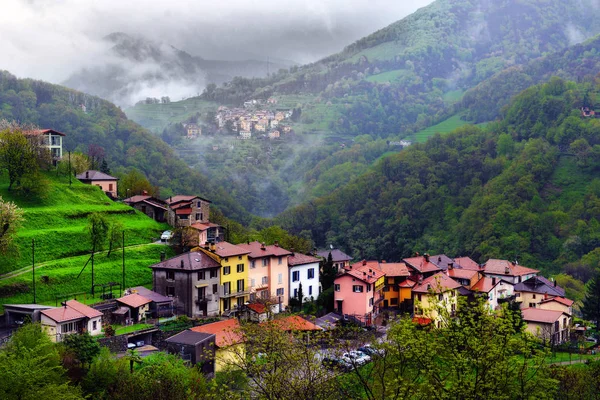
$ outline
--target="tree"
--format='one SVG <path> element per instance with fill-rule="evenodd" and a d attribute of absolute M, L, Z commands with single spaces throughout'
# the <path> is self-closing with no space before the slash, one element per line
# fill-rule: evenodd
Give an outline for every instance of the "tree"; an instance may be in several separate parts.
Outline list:
<path fill-rule="evenodd" d="M 88 332 L 84 332 L 85 333 L 67 335 L 64 339 L 63 343 L 67 350 L 72 353 L 79 362 L 83 369 L 86 365 L 90 365 L 92 362 L 100 352 L 100 346 Z"/>
<path fill-rule="evenodd" d="M 120 221 L 116 221 L 111 223 L 109 227 L 108 234 L 109 248 L 107 256 L 109 258 L 113 249 L 118 248 L 124 246 L 123 239 L 123 233 L 124 229 L 122 224 Z"/>
<path fill-rule="evenodd" d="M 106 163 L 106 159 L 103 159 L 101 164 L 100 167 L 100 172 L 102 172 L 109 175 L 111 174 L 111 171 L 109 167 L 107 161 Z"/>
<path fill-rule="evenodd" d="M 15 234 L 18 230 L 23 220 L 23 211 L 12 202 L 4 201 L 0 196 L 0 254 L 6 254 L 12 247 L 12 245 Z"/>
<path fill-rule="evenodd" d="M 591 279 L 587 286 L 585 299 L 583 301 L 583 305 L 582 310 L 584 318 L 595 322 L 597 328 L 600 327 L 600 273 L 597 273 L 595 277 Z"/>
<path fill-rule="evenodd" d="M 36 154 L 36 148 L 33 141 L 28 140 L 20 130 L 16 129 L 7 129 L 0 132 L 0 169 L 4 169 L 8 171 L 9 183 L 8 189 L 11 190 L 14 184 L 20 185 L 23 176 L 36 172 L 38 169 Z"/>
<path fill-rule="evenodd" d="M 142 172 L 136 169 L 132 169 L 127 173 L 120 176 L 120 182 L 118 186 L 119 196 L 123 197 L 143 194 L 145 192 L 152 196 L 158 196 L 158 188 L 153 186 Z"/>
<path fill-rule="evenodd" d="M 88 224 L 86 228 L 89 235 L 90 241 L 92 248 L 93 253 L 102 249 L 107 238 L 107 234 L 109 229 L 109 224 L 104 215 L 100 213 L 92 213 L 89 217 Z"/>
<path fill-rule="evenodd" d="M 105 158 L 105 152 L 104 148 L 98 145 L 94 144 L 90 144 L 88 148 L 88 156 L 90 160 L 92 170 L 93 169 L 99 168 L 100 160 Z"/>
<path fill-rule="evenodd" d="M 332 254 L 333 253 L 329 252 L 327 259 L 322 261 L 320 267 L 322 272 L 320 276 L 321 280 L 322 287 L 324 291 L 328 289 L 333 286 L 335 279 L 337 275 L 337 272 L 334 267 L 332 258 Z"/>
<path fill-rule="evenodd" d="M 300 311 L 302 311 L 303 299 L 304 295 L 303 292 L 302 283 L 299 283 L 298 291 L 297 296 Z"/>

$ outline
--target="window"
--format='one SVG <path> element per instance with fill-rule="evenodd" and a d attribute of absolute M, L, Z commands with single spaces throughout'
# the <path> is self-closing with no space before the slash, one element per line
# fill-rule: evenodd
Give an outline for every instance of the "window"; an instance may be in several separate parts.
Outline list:
<path fill-rule="evenodd" d="M 239 292 L 243 292 L 244 290 L 244 279 L 239 279 L 241 280 L 237 280 L 237 291 Z"/>
<path fill-rule="evenodd" d="M 181 215 L 178 217 L 182 220 L 187 220 L 189 217 L 189 215 Z"/>
<path fill-rule="evenodd" d="M 217 269 L 213 269 L 211 270 L 210 271 L 210 278 L 216 278 L 218 277 L 218 273 Z"/>
<path fill-rule="evenodd" d="M 61 328 L 61 332 L 63 333 L 67 333 L 71 332 L 75 330 L 75 324 L 71 322 L 72 323 L 67 323 L 62 325 Z"/>
<path fill-rule="evenodd" d="M 529 303 L 529 307 L 531 308 L 535 308 L 536 307 L 536 303 Z"/>
<path fill-rule="evenodd" d="M 390 288 L 390 287 L 386 285 L 385 287 L 384 285 L 383 291 L 385 292 L 389 292 Z"/>
<path fill-rule="evenodd" d="M 391 298 L 390 303 L 392 305 L 397 305 L 398 303 L 398 298 Z"/>
<path fill-rule="evenodd" d="M 294 289 L 294 293 L 293 297 L 296 298 L 298 297 L 298 289 Z"/>
<path fill-rule="evenodd" d="M 197 220 L 201 220 L 201 216 L 200 216 L 201 214 L 200 213 L 196 213 L 195 218 Z"/>
<path fill-rule="evenodd" d="M 109 191 L 113 191 L 113 185 L 111 182 L 109 185 Z"/>
<path fill-rule="evenodd" d="M 250 263 L 250 268 L 254 269 L 256 267 L 255 262 L 253 259 Z"/>
<path fill-rule="evenodd" d="M 373 306 L 374 299 L 372 298 L 370 298 L 369 301 L 369 306 Z"/>
<path fill-rule="evenodd" d="M 457 304 L 453 303 L 451 305 L 451 311 L 454 312 L 456 311 L 456 305 Z"/>
<path fill-rule="evenodd" d="M 308 279 L 313 279 L 314 277 L 314 268 L 310 268 L 309 270 L 308 268 Z"/>
<path fill-rule="evenodd" d="M 263 285 L 267 285 L 268 283 L 268 276 L 264 276 L 263 278 L 262 276 L 262 283 Z"/>
<path fill-rule="evenodd" d="M 334 290 L 337 292 L 341 291 L 340 290 L 340 284 L 334 284 Z"/>
<path fill-rule="evenodd" d="M 516 297 L 520 297 L 521 294 L 518 292 L 516 293 Z"/>
<path fill-rule="evenodd" d="M 199 271 L 197 274 L 197 280 L 204 280 L 205 278 L 205 271 Z"/>
<path fill-rule="evenodd" d="M 263 299 L 267 299 L 269 296 L 269 292 L 267 290 L 263 290 L 259 293 L 261 293 L 261 298 Z"/>
<path fill-rule="evenodd" d="M 244 264 L 238 264 L 237 267 L 237 272 L 239 273 L 244 272 Z"/>
<path fill-rule="evenodd" d="M 251 293 L 249 297 L 251 302 L 255 301 L 256 299 L 256 295 L 255 293 Z"/>
<path fill-rule="evenodd" d="M 230 308 L 230 299 L 228 298 L 224 299 L 223 300 L 223 306 L 224 310 L 229 310 Z"/>
<path fill-rule="evenodd" d="M 282 263 L 282 258 L 280 255 L 278 258 L 278 264 L 281 265 Z"/>
<path fill-rule="evenodd" d="M 493 292 L 490 292 L 489 295 L 489 300 L 493 300 Z"/>
<path fill-rule="evenodd" d="M 238 256 L 238 260 L 242 260 L 242 256 L 240 256 L 242 255 Z"/>
<path fill-rule="evenodd" d="M 228 262 L 228 258 L 225 258 L 224 261 L 227 262 Z"/>
<path fill-rule="evenodd" d="M 298 271 L 293 271 L 292 274 L 292 281 L 295 282 L 300 280 L 300 276 L 299 278 L 300 272 Z"/>
<path fill-rule="evenodd" d="M 417 295 L 418 301 L 422 301 L 422 295 L 420 294 Z"/>
<path fill-rule="evenodd" d="M 167 286 L 166 291 L 167 296 L 172 297 L 176 296 L 175 295 L 175 288 L 172 286 Z"/>
<path fill-rule="evenodd" d="M 96 330 L 97 328 L 97 321 L 93 321 L 92 324 L 92 330 Z"/>
<path fill-rule="evenodd" d="M 262 261 L 263 268 L 264 267 L 268 266 L 268 259 L 264 258 Z"/>
<path fill-rule="evenodd" d="M 206 298 L 206 287 L 201 287 L 203 288 L 198 288 L 198 299 L 201 300 Z"/>
<path fill-rule="evenodd" d="M 312 286 L 309 286 L 308 289 L 308 293 L 310 297 L 312 294 Z"/>
<path fill-rule="evenodd" d="M 276 294 L 277 292 L 277 296 L 283 296 L 284 294 L 284 289 L 282 288 L 278 288 Z"/>
<path fill-rule="evenodd" d="M 371 290 L 371 284 L 367 284 L 367 292 L 370 292 Z"/>
<path fill-rule="evenodd" d="M 250 279 L 250 287 L 254 287 L 256 286 L 255 281 L 255 279 Z"/>
<path fill-rule="evenodd" d="M 166 275 L 166 279 L 172 281 L 173 281 L 175 276 L 175 272 L 173 271 L 167 271 Z"/>
<path fill-rule="evenodd" d="M 229 266 L 225 266 L 224 268 L 223 266 L 223 275 L 229 275 L 230 273 L 230 268 Z"/>
<path fill-rule="evenodd" d="M 353 292 L 360 293 L 364 292 L 363 291 L 363 286 L 361 285 L 353 285 Z"/>
<path fill-rule="evenodd" d="M 282 284 L 283 282 L 283 277 L 282 273 L 279 273 L 278 276 L 278 284 Z"/>
<path fill-rule="evenodd" d="M 197 203 L 197 207 L 200 208 L 201 206 L 201 201 L 198 201 Z"/>
<path fill-rule="evenodd" d="M 536 295 L 534 293 L 532 296 L 533 299 L 536 299 Z"/>
<path fill-rule="evenodd" d="M 438 300 L 441 301 L 445 300 L 444 299 L 444 298 L 443 294 L 439 294 L 438 296 Z"/>
<path fill-rule="evenodd" d="M 225 282 L 223 285 L 223 294 L 225 295 L 229 295 L 230 293 L 230 282 Z"/>
<path fill-rule="evenodd" d="M 218 292 L 218 284 L 213 284 L 213 294 L 217 294 Z"/>

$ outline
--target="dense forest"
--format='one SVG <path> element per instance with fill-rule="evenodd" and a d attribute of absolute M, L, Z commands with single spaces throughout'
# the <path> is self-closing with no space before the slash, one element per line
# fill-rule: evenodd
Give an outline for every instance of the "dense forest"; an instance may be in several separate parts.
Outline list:
<path fill-rule="evenodd" d="M 55 129 L 65 133 L 64 150 L 87 153 L 93 144 L 96 155 L 105 158 L 113 173 L 119 177 L 132 170 L 137 170 L 145 174 L 153 185 L 157 186 L 162 197 L 177 194 L 198 194 L 210 199 L 228 215 L 240 221 L 248 221 L 247 213 L 229 194 L 226 189 L 214 184 L 205 176 L 191 169 L 179 159 L 167 144 L 127 118 L 119 108 L 112 104 L 99 98 L 59 86 L 28 79 L 19 79 L 5 71 L 0 71 L 0 119 L 14 120 L 20 123 Z"/>
<path fill-rule="evenodd" d="M 318 244 L 334 243 L 352 252 L 355 257 L 394 260 L 411 255 L 414 251 L 468 255 L 482 262 L 491 257 L 508 258 L 549 273 L 569 271 L 576 277 L 586 281 L 599 257 L 600 181 L 596 174 L 600 166 L 600 121 L 594 118 L 582 118 L 580 107 L 596 105 L 599 86 L 595 83 L 575 83 L 554 78 L 548 83 L 532 87 L 517 96 L 505 111 L 503 119 L 484 128 L 466 126 L 444 137 L 437 135 L 424 144 L 417 144 L 398 154 L 384 158 L 369 171 L 331 194 L 281 214 L 276 221 L 294 232 L 309 231 Z"/>

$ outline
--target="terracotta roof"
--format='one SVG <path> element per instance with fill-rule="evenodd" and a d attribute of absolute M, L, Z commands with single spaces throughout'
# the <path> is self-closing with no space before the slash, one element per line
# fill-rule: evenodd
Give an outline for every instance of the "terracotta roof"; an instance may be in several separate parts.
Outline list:
<path fill-rule="evenodd" d="M 333 249 L 329 250 L 325 250 L 317 251 L 317 255 L 327 260 L 328 258 L 329 253 L 333 254 L 332 255 L 332 261 L 335 262 L 349 261 L 353 258 L 351 257 L 340 250 L 338 249 Z"/>
<path fill-rule="evenodd" d="M 529 322 L 537 322 L 549 324 L 554 323 L 565 313 L 561 311 L 547 310 L 536 308 L 526 308 L 521 310 L 522 316 L 524 321 Z"/>
<path fill-rule="evenodd" d="M 264 305 L 260 303 L 252 303 L 247 305 L 247 308 L 259 314 L 265 313 L 266 309 L 265 305 Z"/>
<path fill-rule="evenodd" d="M 192 271 L 220 267 L 220 264 L 204 253 L 200 251 L 192 251 L 166 260 L 150 266 L 150 268 L 163 269 L 174 269 L 186 271 Z"/>
<path fill-rule="evenodd" d="M 137 203 L 148 199 L 152 197 L 148 195 L 135 195 L 133 196 L 132 196 L 123 200 L 123 202 L 130 203 Z"/>
<path fill-rule="evenodd" d="M 93 170 L 89 170 L 77 175 L 76 177 L 78 180 L 87 181 L 106 181 L 119 180 L 119 178 L 114 177 L 99 171 Z"/>
<path fill-rule="evenodd" d="M 413 292 L 422 293 L 429 293 L 430 289 L 434 293 L 440 293 L 459 288 L 461 285 L 442 272 L 440 272 L 427 278 L 420 284 L 413 288 Z"/>
<path fill-rule="evenodd" d="M 209 229 L 212 228 L 216 228 L 221 227 L 220 225 L 213 223 L 203 223 L 197 222 L 189 226 L 200 231 L 204 231 Z"/>
<path fill-rule="evenodd" d="M 244 341 L 243 335 L 240 329 L 239 321 L 236 318 L 226 320 L 212 323 L 190 328 L 191 331 L 204 333 L 215 334 L 215 344 L 219 347 L 224 347 L 240 343 Z"/>
<path fill-rule="evenodd" d="M 520 276 L 534 273 L 538 273 L 539 271 L 534 269 L 528 268 L 506 260 L 490 259 L 483 265 L 483 269 L 485 273 L 490 274 L 505 275 L 510 276 Z"/>
<path fill-rule="evenodd" d="M 383 271 L 387 277 L 395 277 L 410 276 L 410 273 L 405 263 L 379 263 L 379 269 Z"/>
<path fill-rule="evenodd" d="M 305 264 L 314 263 L 319 263 L 320 259 L 317 258 L 310 255 L 307 255 L 299 253 L 293 253 L 293 255 L 288 258 L 288 265 L 291 266 L 301 265 Z"/>
<path fill-rule="evenodd" d="M 557 302 L 564 305 L 568 307 L 571 307 L 574 302 L 575 301 L 562 297 L 551 297 L 540 302 L 540 303 Z"/>
<path fill-rule="evenodd" d="M 403 259 L 403 261 L 421 273 L 426 273 L 431 272 L 440 271 L 440 268 L 433 263 L 427 260 L 426 256 L 418 256 L 415 257 Z"/>
<path fill-rule="evenodd" d="M 364 282 L 369 283 L 374 283 L 386 274 L 383 271 L 377 268 L 374 263 L 368 263 L 364 264 L 364 266 L 362 262 L 352 265 L 350 269 L 346 269 L 343 275 L 349 275 Z"/>
<path fill-rule="evenodd" d="M 429 325 L 432 323 L 432 319 L 424 317 L 413 317 L 412 322 L 420 325 L 425 326 Z"/>
<path fill-rule="evenodd" d="M 192 209 L 190 208 L 181 208 L 176 210 L 176 215 L 188 215 L 192 213 Z"/>
<path fill-rule="evenodd" d="M 410 288 L 414 287 L 417 283 L 409 279 L 407 279 L 399 284 L 400 287 Z"/>
<path fill-rule="evenodd" d="M 459 265 L 460 267 L 464 269 L 477 270 L 477 271 L 481 269 L 480 265 L 475 262 L 475 261 L 468 257 L 459 257 L 454 259 L 455 263 Z"/>
<path fill-rule="evenodd" d="M 471 279 L 478 274 L 478 270 L 474 270 L 459 268 L 450 268 L 452 269 L 448 269 L 448 274 L 451 278 L 464 279 Z"/>
<path fill-rule="evenodd" d="M 261 323 L 261 325 L 267 324 L 271 324 L 280 329 L 286 331 L 318 331 L 322 330 L 322 328 L 303 318 L 297 315 L 293 315 L 287 317 L 276 319 L 275 320 Z"/>
<path fill-rule="evenodd" d="M 88 318 L 93 318 L 98 317 L 104 315 L 99 311 L 93 308 L 79 302 L 75 300 L 70 300 L 66 302 L 67 306 L 79 312 Z"/>
<path fill-rule="evenodd" d="M 223 258 L 239 255 L 244 255 L 250 253 L 250 251 L 238 245 L 235 245 L 228 242 L 223 241 L 215 244 L 215 251 L 214 253 Z"/>
<path fill-rule="evenodd" d="M 31 130 L 23 132 L 24 136 L 36 136 L 49 133 L 61 136 L 65 136 L 67 135 L 63 133 L 52 129 L 38 129 L 36 130 Z"/>
<path fill-rule="evenodd" d="M 256 241 L 244 244 L 239 244 L 238 246 L 250 252 L 248 256 L 251 258 L 271 257 L 284 256 L 288 256 L 293 254 L 291 252 L 278 246 L 274 245 L 263 246 L 260 242 Z"/>
<path fill-rule="evenodd" d="M 475 292 L 489 293 L 495 286 L 499 284 L 499 283 L 503 281 L 499 279 L 494 282 L 492 278 L 488 277 L 482 277 L 476 284 L 471 287 L 471 290 Z"/>
<path fill-rule="evenodd" d="M 117 299 L 117 301 L 126 305 L 133 308 L 138 308 L 144 305 L 148 304 L 152 302 L 153 301 L 136 293 L 135 293 Z"/>
<path fill-rule="evenodd" d="M 58 307 L 53 309 L 42 310 L 41 313 L 46 316 L 59 323 L 67 321 L 76 320 L 86 318 L 83 314 L 71 308 L 67 307 Z"/>

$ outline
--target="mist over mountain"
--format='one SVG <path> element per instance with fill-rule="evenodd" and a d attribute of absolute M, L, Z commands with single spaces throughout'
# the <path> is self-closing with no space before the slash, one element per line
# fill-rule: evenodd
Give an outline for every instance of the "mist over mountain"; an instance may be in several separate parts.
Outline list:
<path fill-rule="evenodd" d="M 74 73 L 63 82 L 64 85 L 84 92 L 102 97 L 122 106 L 131 105 L 148 97 L 155 98 L 169 97 L 173 101 L 199 94 L 208 83 L 222 84 L 236 76 L 249 77 L 264 77 L 271 71 L 289 67 L 293 63 L 283 64 L 281 60 L 277 62 L 253 60 L 226 61 L 222 60 L 206 60 L 201 57 L 192 55 L 166 43 L 153 41 L 149 39 L 120 32 L 113 32 L 102 39 L 109 45 L 104 53 L 100 55 L 98 64 L 90 67 L 85 67 Z"/>

